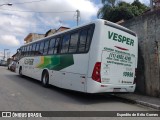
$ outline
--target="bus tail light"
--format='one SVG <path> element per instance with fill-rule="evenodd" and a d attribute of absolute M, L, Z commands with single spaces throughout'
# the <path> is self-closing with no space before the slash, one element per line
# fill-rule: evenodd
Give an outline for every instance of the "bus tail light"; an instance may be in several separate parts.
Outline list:
<path fill-rule="evenodd" d="M 101 70 L 101 62 L 96 62 L 94 67 L 92 75 L 92 79 L 98 82 L 101 82 L 101 72 L 100 74 Z"/>
<path fill-rule="evenodd" d="M 136 84 L 137 80 L 137 68 L 135 68 L 135 75 L 133 84 Z"/>

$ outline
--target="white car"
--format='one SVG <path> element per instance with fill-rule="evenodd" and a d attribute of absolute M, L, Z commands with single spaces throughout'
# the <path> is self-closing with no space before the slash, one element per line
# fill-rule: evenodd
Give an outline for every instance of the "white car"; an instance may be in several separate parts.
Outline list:
<path fill-rule="evenodd" d="M 13 61 L 8 65 L 8 70 L 11 70 L 11 66 L 12 66 L 17 62 Z"/>

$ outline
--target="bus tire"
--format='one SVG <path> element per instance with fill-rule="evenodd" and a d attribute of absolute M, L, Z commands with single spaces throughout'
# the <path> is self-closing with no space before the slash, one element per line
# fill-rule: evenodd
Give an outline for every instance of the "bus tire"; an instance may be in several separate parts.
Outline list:
<path fill-rule="evenodd" d="M 42 86 L 44 87 L 48 87 L 49 83 L 49 75 L 48 71 L 43 71 L 41 79 Z"/>
<path fill-rule="evenodd" d="M 23 77 L 22 68 L 21 66 L 19 69 L 19 74 L 22 78 Z"/>

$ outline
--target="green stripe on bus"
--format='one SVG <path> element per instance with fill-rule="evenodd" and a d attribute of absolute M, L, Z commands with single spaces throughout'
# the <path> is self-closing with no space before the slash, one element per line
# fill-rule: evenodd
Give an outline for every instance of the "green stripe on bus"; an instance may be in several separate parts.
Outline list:
<path fill-rule="evenodd" d="M 41 64 L 36 67 L 39 68 L 47 68 L 51 70 L 57 70 L 57 71 L 65 68 L 70 66 L 74 64 L 73 55 L 58 55 L 54 56 L 44 56 L 44 60 Z"/>

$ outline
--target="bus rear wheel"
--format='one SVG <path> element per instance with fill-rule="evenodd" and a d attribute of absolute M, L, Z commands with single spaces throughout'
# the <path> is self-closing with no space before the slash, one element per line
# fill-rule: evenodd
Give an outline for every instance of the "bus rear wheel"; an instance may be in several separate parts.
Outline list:
<path fill-rule="evenodd" d="M 19 70 L 19 74 L 22 78 L 23 76 L 22 71 L 22 67 L 20 67 Z"/>
<path fill-rule="evenodd" d="M 42 74 L 41 83 L 42 81 L 42 86 L 44 87 L 48 87 L 49 83 L 49 75 L 47 71 L 44 71 Z"/>

